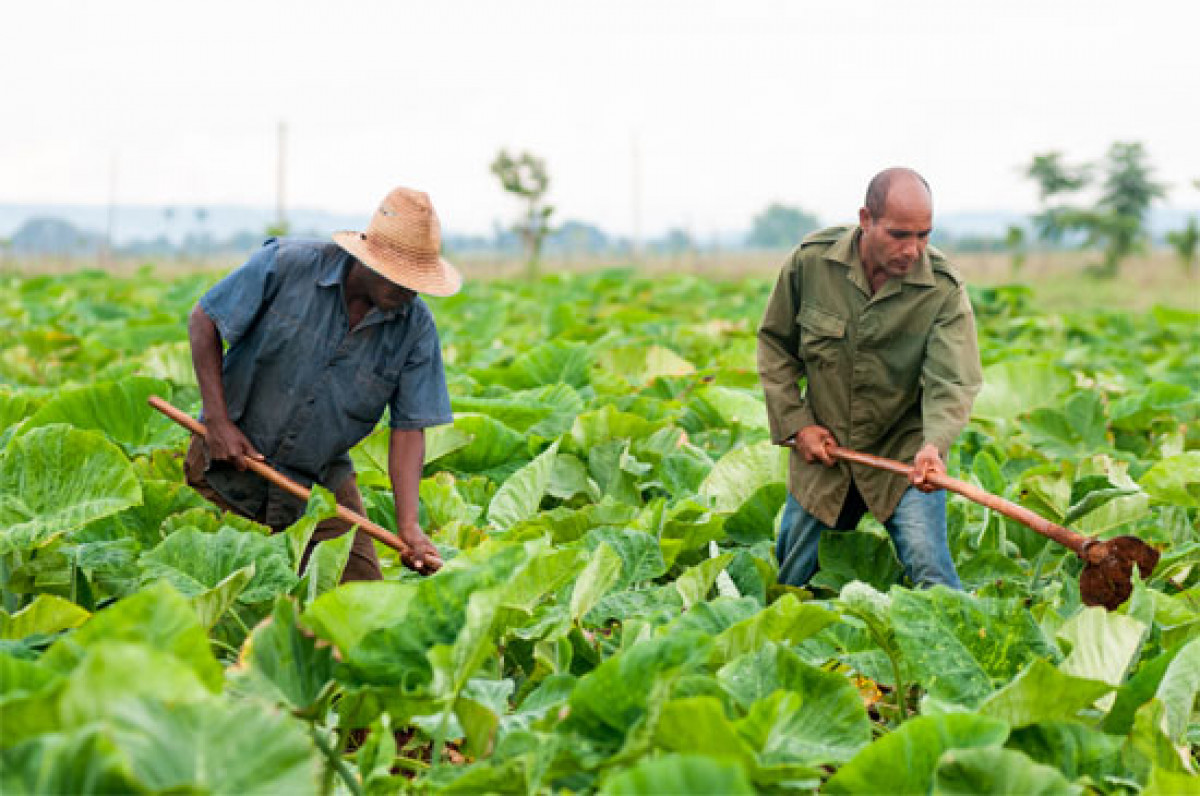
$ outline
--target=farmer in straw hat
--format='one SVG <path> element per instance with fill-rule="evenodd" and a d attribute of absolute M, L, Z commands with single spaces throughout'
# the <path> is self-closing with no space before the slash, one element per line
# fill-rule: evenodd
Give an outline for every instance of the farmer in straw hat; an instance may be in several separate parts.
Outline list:
<path fill-rule="evenodd" d="M 460 290 L 461 275 L 441 257 L 439 220 L 426 193 L 399 187 L 386 196 L 364 232 L 338 232 L 328 241 L 271 238 L 245 263 L 206 293 L 190 314 L 188 332 L 208 430 L 207 441 L 195 437 L 184 464 L 188 483 L 214 503 L 280 531 L 302 516 L 304 503 L 246 470 L 246 459 L 259 459 L 307 486 L 317 482 L 333 492 L 339 503 L 366 515 L 348 451 L 377 426 L 386 407 L 389 411 L 390 439 L 388 469 L 394 493 L 398 534 L 411 551 L 404 564 L 427 575 L 442 566 L 438 552 L 418 524 L 418 490 L 424 455 L 424 428 L 452 421 L 438 335 L 430 309 L 417 295 L 449 296 Z M 370 536 L 358 530 L 342 580 L 381 580 L 380 564 Z M 304 554 L 304 564 L 318 542 L 345 534 L 352 525 L 336 517 L 319 523 Z"/>

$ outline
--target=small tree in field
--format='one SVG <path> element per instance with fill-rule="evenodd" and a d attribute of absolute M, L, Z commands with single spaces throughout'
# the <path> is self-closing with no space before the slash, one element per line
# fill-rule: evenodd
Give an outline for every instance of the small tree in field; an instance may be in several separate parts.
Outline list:
<path fill-rule="evenodd" d="M 1168 241 L 1174 249 L 1186 275 L 1190 277 L 1193 273 L 1197 259 L 1197 252 L 1200 245 L 1200 224 L 1196 216 L 1192 216 L 1184 229 L 1167 233 Z"/>
<path fill-rule="evenodd" d="M 1034 219 L 1040 238 L 1057 242 L 1068 232 L 1080 232 L 1086 235 L 1085 246 L 1102 248 L 1103 260 L 1096 273 L 1107 278 L 1116 276 L 1122 261 L 1144 244 L 1147 237 L 1144 222 L 1151 203 L 1165 195 L 1165 185 L 1154 180 L 1144 147 L 1140 142 L 1114 142 L 1101 165 L 1104 175 L 1098 200 L 1091 207 L 1051 202 L 1055 196 L 1075 193 L 1089 185 L 1096 166 L 1088 164 L 1072 168 L 1063 163 L 1061 153 L 1053 152 L 1036 155 L 1025 174 L 1038 183 L 1043 209 Z"/>
<path fill-rule="evenodd" d="M 1026 236 L 1024 228 L 1016 224 L 1008 226 L 1003 244 L 1010 255 L 1010 263 L 1013 276 L 1018 275 L 1024 265 L 1027 256 L 1026 245 Z"/>
<path fill-rule="evenodd" d="M 515 157 L 502 149 L 491 165 L 491 171 L 500 181 L 504 190 L 519 197 L 525 205 L 521 220 L 513 229 L 520 236 L 525 252 L 527 273 L 531 278 L 537 275 L 542 247 L 546 237 L 551 231 L 550 218 L 554 210 L 553 206 L 544 203 L 544 197 L 549 186 L 549 176 L 543 160 L 527 152 L 522 152 Z"/>

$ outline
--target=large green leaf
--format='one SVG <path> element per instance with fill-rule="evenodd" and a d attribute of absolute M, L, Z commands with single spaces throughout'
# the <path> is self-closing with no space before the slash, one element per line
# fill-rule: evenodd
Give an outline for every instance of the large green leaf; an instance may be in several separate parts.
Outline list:
<path fill-rule="evenodd" d="M 50 635 L 61 631 L 79 626 L 89 618 L 89 612 L 69 601 L 55 595 L 40 594 L 29 605 L 11 616 L 0 607 L 0 639 L 20 640 L 35 634 Z"/>
<path fill-rule="evenodd" d="M 623 745 L 630 730 L 652 707 L 653 700 L 662 700 L 662 695 L 655 685 L 664 679 L 677 676 L 681 669 L 700 664 L 708 655 L 710 641 L 702 634 L 677 632 L 665 637 L 647 639 L 609 658 L 580 680 L 570 699 L 570 712 L 564 723 L 566 729 L 579 733 L 602 747 L 613 750 Z"/>
<path fill-rule="evenodd" d="M 249 689 L 299 713 L 307 712 L 333 689 L 334 649 L 298 627 L 295 606 L 287 597 L 277 599 L 271 618 L 257 627 L 244 644 L 236 676 L 249 681 Z"/>
<path fill-rule="evenodd" d="M 699 488 L 700 494 L 710 497 L 716 510 L 727 512 L 735 512 L 760 489 L 768 484 L 786 482 L 786 450 L 769 442 L 760 443 L 735 449 L 718 460 Z"/>
<path fill-rule="evenodd" d="M 920 592 L 897 588 L 892 591 L 891 616 L 897 642 L 913 672 L 928 691 L 939 698 L 973 707 L 979 704 L 997 688 L 1010 681 L 1035 658 L 1052 656 L 1054 651 L 1021 601 L 1014 599 L 978 598 L 942 587 Z"/>
<path fill-rule="evenodd" d="M 407 695 L 428 695 L 439 665 L 432 664 L 430 653 L 438 647 L 453 647 L 453 655 L 466 655 L 465 649 L 453 646 L 471 622 L 480 621 L 479 611 L 494 611 L 499 601 L 499 594 L 480 604 L 472 604 L 475 594 L 507 584 L 528 561 L 529 553 L 521 544 L 499 543 L 474 550 L 453 560 L 434 577 L 422 579 L 415 587 L 415 594 L 407 601 L 405 614 L 398 623 L 370 631 L 347 651 L 347 684 L 396 685 Z M 473 637 L 462 642 L 473 651 L 486 644 L 487 638 L 477 639 Z M 484 629 L 471 625 L 470 634 L 480 634 Z M 454 673 L 469 675 L 456 669 Z"/>
<path fill-rule="evenodd" d="M 254 576 L 255 568 L 252 564 L 234 572 L 215 586 L 191 597 L 191 603 L 204 626 L 211 630 L 234 604 Z"/>
<path fill-rule="evenodd" d="M 928 794 L 934 783 L 936 769 L 943 753 L 949 750 L 994 747 L 1002 745 L 1008 734 L 1007 726 L 1002 721 L 966 713 L 952 713 L 918 717 L 906 722 L 896 730 L 881 737 L 862 750 L 827 781 L 823 792 L 834 794 L 874 794 L 885 791 L 891 794 Z"/>
<path fill-rule="evenodd" d="M 34 548 L 62 534 L 141 502 L 142 495 L 135 472 L 121 450 L 96 432 L 79 430 L 62 425 L 41 427 L 8 442 L 0 459 L 0 554 Z"/>
<path fill-rule="evenodd" d="M 803 662 L 794 652 L 782 645 L 766 644 L 759 650 L 740 657 L 720 669 L 718 678 L 724 688 L 750 713 L 739 726 L 741 731 L 761 753 L 763 762 L 769 764 L 823 765 L 846 762 L 871 740 L 870 722 L 859 693 L 844 675 L 819 669 Z"/>
<path fill-rule="evenodd" d="M 517 357 L 503 375 L 503 382 L 515 388 L 525 388 L 562 383 L 578 388 L 588 385 L 592 355 L 587 345 L 569 341 L 556 340 L 543 343 Z"/>
<path fill-rule="evenodd" d="M 619 588 L 624 588 L 659 577 L 667 570 L 659 541 L 649 534 L 642 531 L 631 529 L 600 528 L 590 531 L 584 542 L 589 549 L 595 549 L 606 543 L 617 553 L 621 560 L 621 576 L 618 582 Z"/>
<path fill-rule="evenodd" d="M 700 428 L 722 428 L 738 426 L 765 431 L 767 427 L 767 418 L 765 405 L 758 390 L 752 392 L 728 387 L 712 386 L 699 389 L 688 403 L 688 408 L 700 422 Z"/>
<path fill-rule="evenodd" d="M 1111 409 L 1111 414 L 1114 426 L 1134 430 L 1142 430 L 1147 428 L 1156 420 L 1184 420 L 1196 405 L 1196 397 L 1194 391 L 1183 385 L 1153 382 L 1133 394 L 1115 401 Z"/>
<path fill-rule="evenodd" d="M 1157 462 L 1142 476 L 1139 482 L 1143 489 L 1158 501 L 1174 505 L 1192 507 L 1200 507 L 1200 451 L 1189 451 Z"/>
<path fill-rule="evenodd" d="M 149 645 L 160 651 L 170 654 L 191 668 L 210 690 L 219 691 L 222 681 L 222 669 L 212 654 L 205 629 L 187 599 L 166 583 L 159 582 L 93 615 L 85 624 L 59 640 L 46 653 L 42 661 L 61 671 L 72 669 L 96 644 L 121 642 Z"/>
<path fill-rule="evenodd" d="M 84 657 L 71 673 L 59 698 L 59 709 L 63 728 L 67 729 L 110 718 L 119 704 L 131 699 L 147 697 L 177 704 L 204 699 L 211 695 L 196 671 L 171 653 L 138 643 L 100 641 L 87 649 Z"/>
<path fill-rule="evenodd" d="M 112 720 L 114 741 L 129 759 L 132 770 L 145 788 L 154 791 L 239 793 L 244 794 L 316 794 L 318 768 L 316 754 L 298 722 L 282 714 L 263 710 L 260 705 L 230 703 L 213 700 L 175 705 L 148 699 L 122 703 Z"/>
<path fill-rule="evenodd" d="M 670 700 L 659 709 L 654 728 L 654 744 L 671 751 L 703 755 L 707 757 L 734 761 L 744 768 L 752 770 L 757 766 L 757 750 L 739 734 L 733 723 L 726 717 L 721 701 L 708 695 Z"/>
<path fill-rule="evenodd" d="M 721 632 L 715 639 L 713 645 L 713 663 L 722 664 L 758 649 L 768 642 L 795 644 L 814 635 L 824 628 L 837 621 L 836 615 L 826 609 L 810 603 L 802 603 L 791 594 L 787 594 L 763 610 Z"/>
<path fill-rule="evenodd" d="M 558 448 L 557 441 L 525 466 L 504 481 L 489 504 L 487 516 L 490 521 L 503 529 L 536 514 L 550 482 L 554 469 Z"/>
<path fill-rule="evenodd" d="M 644 758 L 631 768 L 621 771 L 608 779 L 599 791 L 606 796 L 660 796 L 664 794 L 687 794 L 721 796 L 750 796 L 756 792 L 742 768 L 734 762 L 698 755 L 671 754 L 656 758 Z"/>
<path fill-rule="evenodd" d="M 934 792 L 948 796 L 960 794 L 1011 794 L 1015 796 L 1040 796 L 1044 794 L 1083 794 L 1083 787 L 1069 783 L 1057 769 L 1034 762 L 1018 751 L 997 748 L 954 749 L 946 753 L 938 764 L 935 777 Z"/>
<path fill-rule="evenodd" d="M 171 535 L 152 551 L 142 555 L 143 580 L 165 579 L 187 596 L 195 596 L 218 585 L 235 572 L 253 564 L 255 570 L 254 577 L 238 597 L 239 601 L 247 604 L 265 601 L 290 590 L 297 582 L 282 542 L 287 541 L 282 537 L 267 537 L 223 527 L 216 533 L 204 533 L 194 529 L 184 529 Z"/>
<path fill-rule="evenodd" d="M 375 631 L 400 623 L 407 614 L 410 603 L 417 593 L 414 584 L 391 581 L 350 582 L 322 595 L 308 605 L 303 615 L 303 623 L 323 638 L 334 643 L 344 654 L 356 647 L 364 637 Z"/>
<path fill-rule="evenodd" d="M 310 557 L 300 584 L 303 602 L 307 605 L 321 595 L 337 587 L 340 583 L 351 554 L 356 534 L 348 532 L 334 538 L 325 540 L 317 544 Z"/>
<path fill-rule="evenodd" d="M 1026 412 L 1049 404 L 1072 386 L 1069 374 L 1045 358 L 1028 358 L 1024 359 L 1011 359 L 988 366 L 984 370 L 984 385 L 974 403 L 972 411 L 972 418 L 995 421 L 1009 421 Z"/>
<path fill-rule="evenodd" d="M 143 786 L 137 781 L 126 760 L 109 737 L 98 728 L 89 727 L 66 734 L 53 733 L 41 735 L 13 748 L 0 752 L 0 791 L 9 794 L 105 794 L 138 792 Z"/>
<path fill-rule="evenodd" d="M 634 385 L 648 384 L 662 376 L 686 376 L 695 372 L 695 366 L 672 350 L 657 344 L 653 345 L 611 349 L 599 356 L 600 362 L 610 371 L 622 377 Z"/>
<path fill-rule="evenodd" d="M 173 516 L 189 510 L 199 510 L 213 517 L 219 514 L 218 510 L 190 487 L 181 483 L 149 479 L 141 481 L 142 502 L 110 516 L 99 519 L 72 535 L 73 541 L 80 541 L 134 539 L 142 550 L 148 550 L 159 544 L 165 537 L 168 529 L 164 527 L 164 521 Z"/>
<path fill-rule="evenodd" d="M 1089 607 L 1079 612 L 1060 628 L 1057 635 L 1070 646 L 1070 652 L 1060 666 L 1062 672 L 1078 677 L 1101 681 L 1115 687 L 1121 684 L 1134 661 L 1148 630 L 1142 622 L 1119 613 L 1111 613 L 1100 607 Z"/>
<path fill-rule="evenodd" d="M 610 545 L 602 543 L 591 553 L 587 564 L 575 582 L 570 601 L 570 610 L 572 621 L 579 622 L 615 584 L 621 575 L 622 559 Z"/>
<path fill-rule="evenodd" d="M 1020 425 L 1029 433 L 1034 446 L 1045 455 L 1060 458 L 1091 454 L 1102 450 L 1108 446 L 1106 435 L 1107 428 L 1103 402 L 1099 394 L 1094 392 L 1080 392 L 1070 396 L 1062 409 L 1044 408 L 1034 410 Z"/>
<path fill-rule="evenodd" d="M 460 414 L 455 418 L 454 429 L 470 436 L 470 443 L 447 454 L 437 460 L 437 468 L 469 473 L 481 473 L 512 466 L 514 457 L 519 457 L 526 449 L 526 440 L 521 434 L 502 423 L 487 416 L 475 414 Z"/>
<path fill-rule="evenodd" d="M 881 591 L 885 591 L 898 582 L 903 571 L 890 540 L 884 536 L 866 531 L 849 531 L 845 532 L 822 533 L 818 544 L 820 569 L 812 580 L 813 586 L 820 586 L 838 591 L 848 583 L 857 580 L 864 582 Z"/>
<path fill-rule="evenodd" d="M 1071 676 L 1060 671 L 1045 660 L 1039 658 L 1014 679 L 987 698 L 979 708 L 979 713 L 1006 721 L 1013 728 L 1054 720 L 1074 718 L 1078 712 L 1093 705 L 1098 699 L 1111 691 L 1112 686 L 1100 681 Z"/>
<path fill-rule="evenodd" d="M 661 428 L 662 424 L 651 421 L 632 413 L 622 412 L 612 405 L 606 405 L 599 409 L 585 412 L 576 417 L 569 436 L 564 442 L 564 452 L 569 452 L 586 455 L 593 449 L 607 442 L 633 440 L 640 440 L 649 437 Z"/>
<path fill-rule="evenodd" d="M 1181 743 L 1192 719 L 1200 687 L 1200 637 L 1188 643 L 1174 658 L 1168 666 L 1155 695 L 1166 708 L 1166 730 L 1169 737 L 1176 743 Z"/>
<path fill-rule="evenodd" d="M 1120 778 L 1126 768 L 1122 750 L 1125 739 L 1121 736 L 1110 735 L 1075 721 L 1051 721 L 1013 730 L 1006 746 L 1024 753 L 1036 762 L 1057 767 L 1069 781 L 1074 781 L 1086 776 L 1098 783 L 1108 778 Z"/>
<path fill-rule="evenodd" d="M 23 426 L 23 434 L 35 428 L 57 423 L 100 432 L 122 447 L 129 457 L 145 454 L 157 448 L 171 447 L 186 437 L 186 431 L 147 404 L 150 395 L 171 396 L 171 388 L 166 382 L 136 375 L 116 382 L 107 382 L 62 391 L 46 402 Z"/>
<path fill-rule="evenodd" d="M 759 487 L 724 523 L 724 533 L 730 539 L 741 544 L 750 545 L 760 541 L 772 541 L 775 536 L 775 520 L 786 500 L 787 488 L 784 483 L 772 483 Z"/>

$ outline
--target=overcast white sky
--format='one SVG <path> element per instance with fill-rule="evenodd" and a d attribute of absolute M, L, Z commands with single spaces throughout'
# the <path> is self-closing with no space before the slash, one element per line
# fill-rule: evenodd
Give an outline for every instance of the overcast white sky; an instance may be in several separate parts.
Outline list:
<path fill-rule="evenodd" d="M 4 0 L 0 10 L 0 202 L 107 203 L 112 162 L 116 159 L 118 203 L 274 205 L 277 124 L 288 128 L 287 203 L 366 216 L 391 186 L 402 183 L 430 191 L 446 228 L 484 232 L 516 210 L 487 169 L 500 146 L 530 150 L 548 160 L 559 217 L 590 220 L 615 233 L 634 230 L 634 151 L 639 152 L 641 229 L 648 236 L 675 225 L 702 234 L 742 228 L 771 200 L 804 206 L 829 221 L 851 218 L 871 174 L 889 165 L 912 165 L 932 182 L 938 211 L 1032 210 L 1035 187 L 1019 173 L 1034 153 L 1059 148 L 1072 160 L 1098 158 L 1114 140 L 1143 140 L 1161 179 L 1173 183 L 1169 206 L 1200 207 L 1200 174 L 1200 2 L 1073 0 L 788 2 L 782 0 L 597 2 L 484 0 L 291 2 L 135 0 L 84 2 Z"/>

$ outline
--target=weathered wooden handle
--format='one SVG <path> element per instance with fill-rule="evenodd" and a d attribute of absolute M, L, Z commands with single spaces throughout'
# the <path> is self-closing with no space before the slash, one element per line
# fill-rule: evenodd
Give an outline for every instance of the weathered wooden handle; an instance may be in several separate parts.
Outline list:
<path fill-rule="evenodd" d="M 930 473 L 927 477 L 928 481 L 938 487 L 961 495 L 972 501 L 998 512 L 1067 547 L 1083 558 L 1089 538 L 1052 522 L 1032 511 L 979 488 L 974 485 L 940 473 Z M 901 462 L 835 446 L 828 450 L 836 458 L 907 476 L 913 472 L 913 466 Z"/>
<path fill-rule="evenodd" d="M 393 533 L 344 506 L 337 504 L 337 515 L 342 519 L 357 525 L 374 538 L 405 556 L 409 553 L 409 548 Z M 308 501 L 310 494 L 310 490 L 281 474 L 263 462 L 246 458 L 248 468 L 265 479 L 295 496 Z M 205 437 L 207 432 L 205 426 L 193 418 L 157 396 L 152 396 L 147 400 L 151 406 L 194 434 Z"/>

